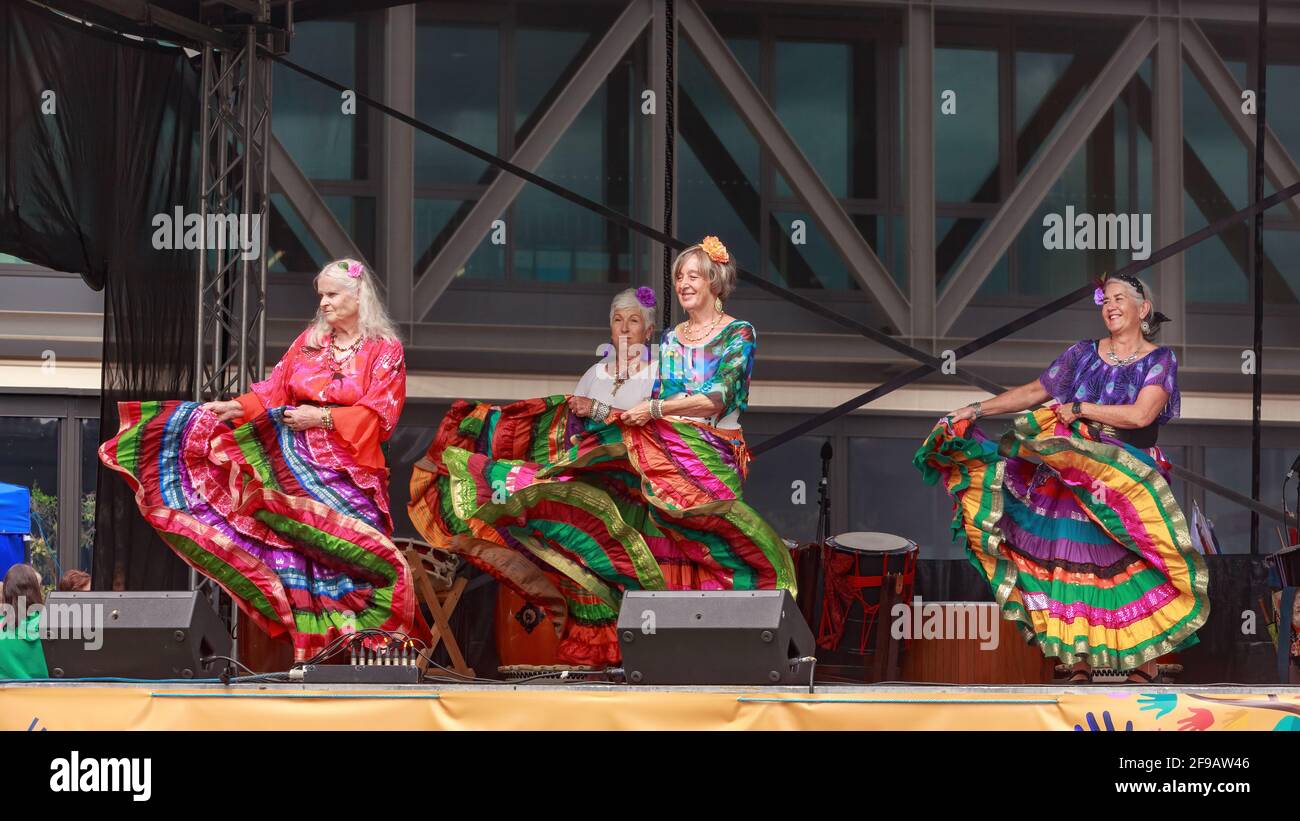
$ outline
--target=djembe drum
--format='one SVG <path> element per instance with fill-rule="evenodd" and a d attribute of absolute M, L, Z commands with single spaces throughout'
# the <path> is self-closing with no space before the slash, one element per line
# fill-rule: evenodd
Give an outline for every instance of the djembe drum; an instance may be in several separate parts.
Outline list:
<path fill-rule="evenodd" d="M 885 626 L 879 624 L 883 588 L 888 585 L 893 600 L 910 602 L 914 587 L 919 545 L 906 537 L 881 532 L 850 532 L 831 538 L 822 551 L 824 579 L 820 612 L 817 619 L 817 636 L 819 667 L 848 668 L 855 678 L 866 674 L 865 657 L 874 646 L 876 630 L 888 629 L 888 613 L 884 614 Z"/>

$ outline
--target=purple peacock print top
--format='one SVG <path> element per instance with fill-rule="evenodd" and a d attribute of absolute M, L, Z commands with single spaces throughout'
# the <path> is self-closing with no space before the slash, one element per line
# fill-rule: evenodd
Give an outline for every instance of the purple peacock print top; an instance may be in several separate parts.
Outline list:
<path fill-rule="evenodd" d="M 1133 404 L 1144 387 L 1154 384 L 1164 389 L 1168 397 L 1165 406 L 1153 424 L 1162 425 L 1180 416 L 1180 395 L 1177 384 L 1177 360 L 1172 348 L 1161 346 L 1128 365 L 1117 365 L 1107 362 L 1098 354 L 1098 340 L 1084 339 L 1065 350 L 1039 377 L 1039 382 L 1057 402 L 1064 404 L 1078 401 L 1106 405 Z"/>

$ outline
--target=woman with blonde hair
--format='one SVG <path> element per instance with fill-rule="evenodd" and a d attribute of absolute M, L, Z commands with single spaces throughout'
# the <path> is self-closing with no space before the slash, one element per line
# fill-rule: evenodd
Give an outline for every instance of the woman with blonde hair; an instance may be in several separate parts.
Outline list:
<path fill-rule="evenodd" d="M 503 407 L 459 403 L 449 412 L 425 458 L 415 468 L 411 488 L 410 517 L 431 544 L 462 554 L 549 615 L 560 639 L 559 661 L 596 667 L 618 662 L 620 654 L 614 627 L 624 590 L 741 590 L 795 588 L 793 565 L 781 538 L 740 496 L 749 456 L 738 420 L 746 405 L 757 337 L 752 325 L 727 315 L 722 304 L 736 284 L 736 264 L 715 236 L 681 252 L 672 267 L 676 297 L 689 318 L 665 334 L 659 352 L 658 373 L 648 394 L 632 403 L 620 395 L 611 402 L 571 395 L 527 400 Z"/>
<path fill-rule="evenodd" d="M 99 448 L 102 462 L 123 474 L 134 490 L 141 512 L 186 562 L 226 590 L 249 617 L 271 636 L 288 636 L 298 660 L 309 658 L 340 634 L 370 628 L 407 632 L 413 627 L 415 607 L 410 570 L 390 538 L 393 528 L 387 489 L 389 472 L 381 445 L 391 436 L 406 400 L 404 350 L 367 266 L 344 258 L 327 264 L 314 279 L 319 298 L 317 313 L 265 379 L 234 400 L 207 402 L 120 402 L 121 430 Z"/>

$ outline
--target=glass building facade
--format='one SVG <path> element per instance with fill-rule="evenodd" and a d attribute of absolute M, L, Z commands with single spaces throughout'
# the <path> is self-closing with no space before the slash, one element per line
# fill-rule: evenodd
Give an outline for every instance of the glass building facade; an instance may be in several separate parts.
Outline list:
<path fill-rule="evenodd" d="M 1254 192 L 1254 153 L 1242 135 L 1240 90 L 1258 89 L 1252 10 L 1225 0 L 1164 21 L 1040 0 L 1041 16 L 990 2 L 984 12 L 899 10 L 894 3 L 701 3 L 708 30 L 682 18 L 674 42 L 673 234 L 688 241 L 716 233 L 747 270 L 932 352 L 953 348 L 1134 259 L 1134 248 L 1046 248 L 1044 219 L 1070 212 L 1151 216 L 1148 252 L 1249 205 Z M 528 183 L 486 220 L 474 208 L 501 185 L 500 170 L 428 134 L 414 131 L 408 151 L 392 151 L 395 123 L 279 65 L 274 74 L 273 132 L 356 248 L 387 281 L 389 305 L 402 317 L 415 385 L 393 448 L 393 510 L 401 511 L 411 463 L 424 451 L 455 384 L 493 400 L 517 399 L 545 379 L 576 381 L 604 340 L 608 298 L 629 285 L 662 286 L 661 247 L 573 202 Z M 289 58 L 500 158 L 544 143 L 534 173 L 639 222 L 663 225 L 663 95 L 662 25 L 634 2 L 437 2 L 297 23 Z M 942 408 L 924 399 L 954 385 L 934 379 L 912 401 L 848 416 L 755 461 L 746 494 L 786 537 L 805 542 L 814 536 L 820 445 L 834 445 L 832 529 L 891 531 L 915 539 L 927 558 L 960 558 L 950 536 L 951 500 L 920 482 L 910 457 Z M 1157 291 L 1182 368 L 1187 416 L 1161 434 L 1173 461 L 1249 495 L 1249 377 L 1241 372 L 1241 351 L 1251 346 L 1254 248 L 1251 227 L 1242 222 L 1144 274 Z M 829 405 L 826 389 L 857 393 L 914 363 L 753 287 L 742 287 L 728 308 L 760 329 L 755 405 L 744 419 L 751 446 Z M 1300 394 L 1300 211 L 1279 206 L 1266 212 L 1263 249 L 1266 396 Z M 322 247 L 302 215 L 313 211 L 277 192 L 272 200 L 267 360 L 273 363 L 314 308 L 310 277 L 342 249 Z M 1103 332 L 1091 304 L 1075 306 L 975 356 L 971 365 L 1006 385 L 1030 380 L 1067 344 Z M 1300 22 L 1281 15 L 1270 30 L 1267 119 L 1282 151 L 1269 168 L 1287 185 L 1288 161 L 1300 155 L 1300 111 L 1286 101 L 1300 79 Z M 1265 426 L 1262 500 L 1277 507 L 1282 474 L 1300 443 L 1300 414 Z M 1174 493 L 1213 517 L 1228 551 L 1248 550 L 1249 514 L 1212 493 L 1180 481 Z M 50 417 L 23 416 L 0 395 L 0 438 L 45 425 Z M 929 52 L 929 83 L 908 75 L 917 48 Z M 781 159 L 792 145 L 810 173 L 786 173 Z M 849 262 L 864 250 L 879 263 L 880 279 Z M 23 278 L 21 261 L 0 259 L 0 274 Z M 819 219 L 829 207 L 844 213 L 839 224 Z M 0 473 L 5 481 L 55 481 Z M 403 515 L 398 532 L 415 536 Z"/>

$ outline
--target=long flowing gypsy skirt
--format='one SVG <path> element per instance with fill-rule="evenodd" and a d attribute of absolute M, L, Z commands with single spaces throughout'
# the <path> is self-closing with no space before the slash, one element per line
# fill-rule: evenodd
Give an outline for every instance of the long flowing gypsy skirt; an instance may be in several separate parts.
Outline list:
<path fill-rule="evenodd" d="M 941 479 L 955 500 L 954 537 L 965 534 L 970 560 L 988 582 L 1004 619 L 1016 621 L 1027 639 L 1037 643 L 1046 656 L 1069 662 L 1084 654 L 1093 666 L 1126 670 L 1197 643 L 1196 632 L 1209 615 L 1207 570 L 1203 559 L 1192 546 L 1187 523 L 1168 486 L 1168 465 L 1159 449 L 1139 450 L 1086 425 L 1063 426 L 1049 408 L 1022 414 L 999 442 L 993 442 L 967 421 L 938 425 L 915 455 L 914 463 L 929 485 Z"/>
<path fill-rule="evenodd" d="M 243 613 L 271 636 L 289 634 L 297 660 L 308 659 L 340 634 L 370 628 L 410 633 L 416 613 L 410 568 L 387 535 L 393 530 L 387 502 L 386 473 L 364 468 L 323 428 L 293 432 L 282 421 L 283 408 L 276 408 L 235 429 L 191 402 L 119 402 L 121 425 L 117 435 L 100 446 L 100 460 L 122 474 L 133 490 L 141 513 L 186 563 L 221 586 L 237 602 Z"/>
<path fill-rule="evenodd" d="M 425 457 L 416 465 L 411 482 L 410 516 L 418 529 L 432 545 L 457 552 L 548 613 L 560 639 L 559 655 L 562 662 L 598 666 L 619 661 L 614 628 L 623 591 L 678 589 L 741 590 L 795 588 L 793 563 L 782 541 L 758 513 L 742 501 L 740 491 L 748 456 L 741 433 L 686 421 L 652 420 L 643 427 L 591 423 L 571 414 L 562 395 L 498 406 L 459 402 L 450 409 Z"/>

